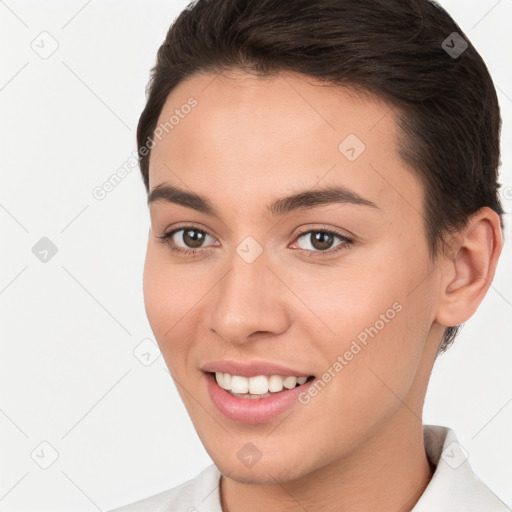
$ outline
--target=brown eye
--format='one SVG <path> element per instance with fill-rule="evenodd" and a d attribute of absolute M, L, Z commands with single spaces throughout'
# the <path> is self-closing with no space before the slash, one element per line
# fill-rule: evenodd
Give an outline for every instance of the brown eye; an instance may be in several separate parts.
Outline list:
<path fill-rule="evenodd" d="M 306 243 L 298 244 L 300 249 L 310 252 L 315 257 L 317 252 L 321 256 L 324 252 L 326 256 L 343 249 L 347 248 L 348 245 L 352 243 L 352 240 L 341 234 L 330 230 L 309 230 L 298 235 L 297 239 L 299 242 L 302 238 Z M 335 245 L 334 244 L 337 238 L 341 242 Z"/>
<path fill-rule="evenodd" d="M 162 243 L 166 244 L 171 250 L 177 253 L 190 254 L 199 253 L 203 248 L 206 238 L 210 238 L 216 240 L 208 234 L 208 233 L 193 226 L 186 226 L 181 228 L 175 229 L 158 237 Z"/>
<path fill-rule="evenodd" d="M 322 250 L 328 250 L 332 246 L 334 238 L 331 234 L 323 232 L 312 232 L 311 241 L 312 245 L 315 249 Z"/>
<path fill-rule="evenodd" d="M 205 238 L 205 233 L 200 231 L 196 229 L 190 229 L 186 230 L 178 230 L 183 232 L 182 239 L 188 248 L 200 248 Z"/>
<path fill-rule="evenodd" d="M 353 240 L 341 234 L 334 231 L 323 229 L 306 231 L 297 236 L 297 240 L 303 239 L 310 242 L 304 245 L 299 243 L 299 248 L 314 257 L 321 256 L 329 256 L 341 250 L 348 249 L 349 245 L 353 244 Z M 209 246 L 204 244 L 205 240 L 209 237 L 215 242 L 214 238 L 206 232 L 193 226 L 186 226 L 181 228 L 175 229 L 158 237 L 162 243 L 166 244 L 171 251 L 185 255 L 198 255 L 203 252 Z M 340 242 L 332 248 L 337 238 Z"/>

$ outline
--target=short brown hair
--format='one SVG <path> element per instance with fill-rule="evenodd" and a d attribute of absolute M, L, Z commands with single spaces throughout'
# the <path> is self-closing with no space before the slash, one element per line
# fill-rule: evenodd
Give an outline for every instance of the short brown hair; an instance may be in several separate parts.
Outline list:
<path fill-rule="evenodd" d="M 184 79 L 200 73 L 240 70 L 267 76 L 283 71 L 291 71 L 315 78 L 329 84 L 351 86 L 380 97 L 395 108 L 395 120 L 403 135 L 398 142 L 400 156 L 420 178 L 424 188 L 424 223 L 431 256 L 436 259 L 439 242 L 444 242 L 447 235 L 464 227 L 473 213 L 486 205 L 503 216 L 498 190 L 501 120 L 496 91 L 486 65 L 465 34 L 445 10 L 436 2 L 428 0 L 199 0 L 193 2 L 175 19 L 158 51 L 147 88 L 147 103 L 140 117 L 137 130 L 140 169 L 146 189 L 149 193 L 149 152 L 146 143 L 153 135 L 161 111 L 170 92 Z M 456 336 L 459 326 L 450 326 L 445 331 L 440 350 L 445 351 Z M 445 48 L 454 47 L 453 32 L 467 48 L 459 55 L 450 54 Z"/>

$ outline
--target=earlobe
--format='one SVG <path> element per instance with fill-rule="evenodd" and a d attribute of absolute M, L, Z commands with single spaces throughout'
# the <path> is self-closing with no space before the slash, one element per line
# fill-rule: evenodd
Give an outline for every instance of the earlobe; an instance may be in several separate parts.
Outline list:
<path fill-rule="evenodd" d="M 482 301 L 492 282 L 503 245 L 502 234 L 499 215 L 488 207 L 484 207 L 474 214 L 470 219 L 466 227 L 461 230 L 452 244 L 452 257 L 444 257 L 442 264 L 442 275 L 441 292 L 436 321 L 442 325 L 451 326 L 462 324 L 472 316 Z"/>

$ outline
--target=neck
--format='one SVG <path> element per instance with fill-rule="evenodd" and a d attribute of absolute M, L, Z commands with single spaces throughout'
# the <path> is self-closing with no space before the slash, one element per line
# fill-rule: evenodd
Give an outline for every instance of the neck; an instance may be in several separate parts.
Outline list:
<path fill-rule="evenodd" d="M 376 434 L 371 437 L 359 448 L 347 456 L 296 480 L 272 485 L 257 485 L 240 483 L 223 476 L 221 480 L 221 491 L 223 512 L 255 512 L 279 510 L 285 512 L 300 509 L 320 512 L 336 510 L 343 512 L 359 512 L 363 510 L 378 510 L 382 512 L 406 512 L 411 510 L 422 494 L 432 477 L 433 471 L 425 452 L 422 421 L 409 409 L 403 406 Z"/>

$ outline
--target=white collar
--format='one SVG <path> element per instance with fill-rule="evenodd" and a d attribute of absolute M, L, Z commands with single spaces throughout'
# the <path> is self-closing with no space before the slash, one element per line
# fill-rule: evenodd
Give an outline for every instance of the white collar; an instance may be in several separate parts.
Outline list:
<path fill-rule="evenodd" d="M 424 425 L 424 438 L 427 457 L 436 468 L 433 476 L 424 492 L 411 512 L 435 512 L 439 511 L 462 512 L 510 512 L 510 508 L 497 497 L 473 472 L 468 461 L 468 454 L 464 447 L 457 441 L 454 431 L 446 427 L 433 425 Z"/>

